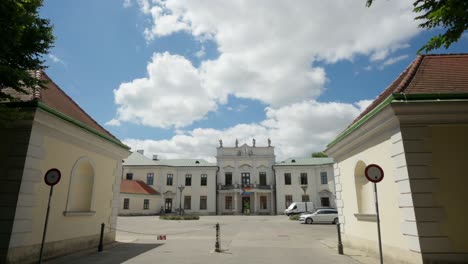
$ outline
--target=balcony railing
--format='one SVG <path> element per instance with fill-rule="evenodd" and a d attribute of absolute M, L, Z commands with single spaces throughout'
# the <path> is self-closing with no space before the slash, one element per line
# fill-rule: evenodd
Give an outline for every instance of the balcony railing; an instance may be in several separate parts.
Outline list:
<path fill-rule="evenodd" d="M 230 190 L 244 188 L 249 188 L 263 190 L 272 190 L 272 185 L 268 185 L 252 184 L 241 184 L 223 185 L 219 184 L 218 186 L 218 190 Z"/>

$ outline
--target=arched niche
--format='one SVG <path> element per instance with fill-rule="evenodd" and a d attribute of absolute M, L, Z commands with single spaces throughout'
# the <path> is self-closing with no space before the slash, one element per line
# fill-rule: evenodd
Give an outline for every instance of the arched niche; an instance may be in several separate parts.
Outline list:
<path fill-rule="evenodd" d="M 94 213 L 93 210 L 94 186 L 95 182 L 95 168 L 94 164 L 90 158 L 86 157 L 80 157 L 75 163 L 72 169 L 69 188 L 66 208 L 65 215 L 83 214 L 87 214 Z"/>
<path fill-rule="evenodd" d="M 372 183 L 368 181 L 365 176 L 365 172 L 366 164 L 360 159 L 356 164 L 354 172 L 354 177 L 356 193 L 356 198 L 358 209 L 358 214 L 374 214 L 375 212 L 373 203 L 372 188 Z"/>

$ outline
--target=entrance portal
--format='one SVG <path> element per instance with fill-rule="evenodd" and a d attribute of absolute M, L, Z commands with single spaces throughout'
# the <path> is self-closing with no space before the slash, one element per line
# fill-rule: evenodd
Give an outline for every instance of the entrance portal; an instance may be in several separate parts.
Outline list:
<path fill-rule="evenodd" d="M 171 213 L 172 211 L 172 199 L 170 198 L 166 198 L 165 201 L 165 213 Z"/>
<path fill-rule="evenodd" d="M 242 213 L 245 214 L 250 214 L 250 197 L 242 197 Z"/>

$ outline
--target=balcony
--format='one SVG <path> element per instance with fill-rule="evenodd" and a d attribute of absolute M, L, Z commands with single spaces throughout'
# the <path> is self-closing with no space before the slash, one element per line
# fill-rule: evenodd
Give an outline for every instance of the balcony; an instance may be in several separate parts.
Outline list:
<path fill-rule="evenodd" d="M 249 188 L 261 190 L 273 190 L 272 185 L 268 185 L 252 184 L 241 184 L 223 185 L 219 184 L 218 186 L 218 190 L 233 190 L 235 189 L 240 190 L 240 188 Z"/>

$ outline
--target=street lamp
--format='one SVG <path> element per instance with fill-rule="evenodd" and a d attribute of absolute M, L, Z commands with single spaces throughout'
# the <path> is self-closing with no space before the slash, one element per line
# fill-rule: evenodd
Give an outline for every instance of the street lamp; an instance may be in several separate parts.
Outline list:
<path fill-rule="evenodd" d="M 182 215 L 182 193 L 185 187 L 186 186 L 180 185 L 179 184 L 178 188 L 180 192 L 180 196 L 179 211 L 179 215 Z"/>
<path fill-rule="evenodd" d="M 304 195 L 306 195 L 306 191 L 308 187 L 307 185 L 302 185 L 301 187 L 304 193 Z M 307 203 L 309 201 L 306 201 L 305 204 L 305 208 L 306 212 L 308 212 Z"/>

